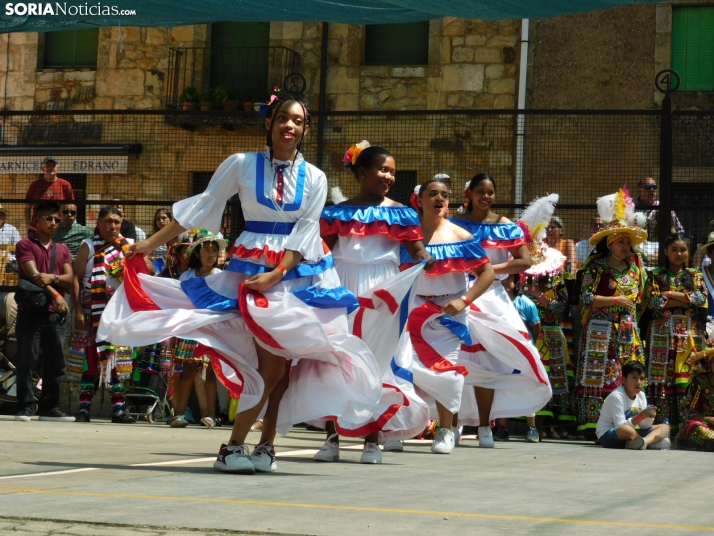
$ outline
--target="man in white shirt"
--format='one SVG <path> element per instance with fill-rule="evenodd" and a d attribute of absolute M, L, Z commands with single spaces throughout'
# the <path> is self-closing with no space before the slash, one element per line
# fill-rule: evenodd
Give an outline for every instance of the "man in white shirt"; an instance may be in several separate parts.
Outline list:
<path fill-rule="evenodd" d="M 597 424 L 596 434 L 601 445 L 606 448 L 624 448 L 634 450 L 643 450 L 647 448 L 668 450 L 670 446 L 669 433 L 670 429 L 668 424 L 653 425 L 656 409 L 648 405 L 642 387 L 646 381 L 645 367 L 637 361 L 630 361 L 623 366 L 622 372 L 623 384 L 607 396 L 602 406 Z"/>
<path fill-rule="evenodd" d="M 11 245 L 16 245 L 20 241 L 21 237 L 19 232 L 16 227 L 5 222 L 6 214 L 4 210 L 0 206 L 0 244 Z"/>

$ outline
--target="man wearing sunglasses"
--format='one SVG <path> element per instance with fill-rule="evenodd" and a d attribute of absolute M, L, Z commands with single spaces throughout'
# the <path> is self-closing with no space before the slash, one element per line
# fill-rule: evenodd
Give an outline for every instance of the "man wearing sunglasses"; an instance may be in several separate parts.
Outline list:
<path fill-rule="evenodd" d="M 657 198 L 658 190 L 658 186 L 656 182 L 653 178 L 649 177 L 638 182 L 638 197 L 634 203 L 636 212 L 642 212 L 646 214 L 648 220 L 654 220 L 658 212 L 656 207 L 660 204 Z M 678 233 L 685 233 L 684 229 L 674 211 L 671 212 L 672 226 Z"/>
<path fill-rule="evenodd" d="M 38 205 L 32 224 L 35 231 L 33 237 L 21 239 L 15 246 L 20 278 L 44 289 L 49 298 L 49 304 L 42 304 L 33 298 L 24 301 L 15 296 L 18 302 L 18 311 L 16 325 L 17 347 L 16 369 L 17 381 L 17 394 L 19 410 L 14 420 L 30 421 L 32 416 L 39 411 L 39 419 L 53 421 L 75 421 L 73 417 L 67 416 L 59 409 L 60 389 L 65 373 L 65 357 L 63 351 L 66 327 L 65 320 L 68 310 L 68 304 L 64 297 L 65 290 L 71 286 L 73 278 L 72 261 L 68 248 L 64 245 L 55 243 L 52 238 L 60 223 L 59 206 L 54 203 L 45 202 Z M 39 358 L 40 347 L 43 351 L 42 388 L 39 402 L 34 399 L 32 372 Z"/>
<path fill-rule="evenodd" d="M 60 206 L 60 224 L 53 238 L 56 242 L 64 244 L 69 248 L 73 260 L 77 255 L 82 241 L 93 236 L 93 231 L 77 222 L 77 205 L 68 203 Z"/>

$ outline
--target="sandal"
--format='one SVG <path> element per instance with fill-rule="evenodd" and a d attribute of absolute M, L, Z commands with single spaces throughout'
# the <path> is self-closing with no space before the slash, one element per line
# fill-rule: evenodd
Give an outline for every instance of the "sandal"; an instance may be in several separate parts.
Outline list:
<path fill-rule="evenodd" d="M 185 428 L 189 424 L 187 420 L 185 419 L 184 415 L 173 416 L 168 422 L 168 425 L 173 428 Z"/>
<path fill-rule="evenodd" d="M 263 426 L 263 422 L 262 419 L 258 419 L 251 427 L 250 431 L 261 430 Z"/>
<path fill-rule="evenodd" d="M 216 424 L 215 419 L 209 416 L 201 418 L 201 423 L 209 429 L 215 428 Z"/>

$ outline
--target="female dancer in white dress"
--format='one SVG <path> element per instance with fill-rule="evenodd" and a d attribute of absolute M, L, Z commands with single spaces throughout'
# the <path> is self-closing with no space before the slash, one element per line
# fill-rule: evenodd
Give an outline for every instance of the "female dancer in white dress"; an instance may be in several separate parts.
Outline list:
<path fill-rule="evenodd" d="M 393 156 L 385 149 L 363 141 L 347 150 L 344 160 L 361 186 L 357 196 L 326 208 L 321 217 L 321 235 L 332 252 L 341 283 L 356 295 L 365 296 L 379 285 L 399 274 L 400 244 L 405 246 L 414 262 L 427 261 L 426 269 L 432 268 L 433 261 L 426 251 L 422 242 L 423 237 L 418 216 L 411 207 L 406 207 L 386 197 L 395 182 L 396 165 Z M 382 375 L 383 398 L 363 425 L 351 430 L 330 421 L 326 422 L 327 439 L 323 447 L 313 458 L 317 461 L 331 462 L 339 460 L 339 433 L 352 437 L 365 435 L 365 444 L 360 463 L 381 463 L 382 457 L 377 440 L 386 441 L 385 450 L 403 450 L 401 439 L 415 436 L 425 427 L 429 416 L 428 407 L 416 394 L 408 377 L 396 375 L 392 363 L 400 333 L 398 327 L 393 334 L 393 345 L 384 340 L 388 335 L 386 326 L 381 326 L 377 334 L 381 344 L 370 345 L 378 361 Z M 371 333 L 358 333 L 369 345 Z"/>
<path fill-rule="evenodd" d="M 346 422 L 358 422 L 361 413 L 370 410 L 380 399 L 381 385 L 377 363 L 366 344 L 348 332 L 347 308 L 355 305 L 356 297 L 339 284 L 330 252 L 325 250 L 319 234 L 319 217 L 326 201 L 327 183 L 324 173 L 306 162 L 298 149 L 309 126 L 309 115 L 305 104 L 289 96 L 275 100 L 268 109 L 265 124 L 269 142 L 264 152 L 233 154 L 220 165 L 204 193 L 176 203 L 173 208 L 175 220 L 148 239 L 133 246 L 132 255 L 146 254 L 187 228 L 204 227 L 217 233 L 226 201 L 238 193 L 247 228 L 234 243 L 231 260 L 224 272 L 207 277 L 180 282 L 133 273 L 134 259 L 130 261 L 125 282 L 102 316 L 101 333 L 114 341 L 129 340 L 140 347 L 174 335 L 199 341 L 200 351 L 210 356 L 216 373 L 234 397 L 240 397 L 240 407 L 228 445 L 222 445 L 213 468 L 224 472 L 245 474 L 276 470 L 273 442 L 275 428 L 286 433 L 293 423 L 335 415 Z M 245 441 L 249 429 L 270 397 L 274 411 L 265 413 L 262 439 L 251 455 Z M 290 364 L 293 360 L 289 389 L 281 382 Z"/>
<path fill-rule="evenodd" d="M 416 284 L 414 306 L 408 317 L 406 331 L 402 336 L 396 358 L 396 366 L 412 373 L 414 385 L 435 400 L 441 427 L 431 447 L 431 452 L 447 454 L 453 450 L 455 439 L 451 426 L 454 414 L 460 409 L 465 377 L 469 372 L 458 361 L 462 344 L 473 345 L 468 323 L 469 305 L 486 291 L 494 280 L 493 269 L 479 241 L 467 231 L 449 222 L 445 217 L 448 207 L 448 188 L 443 182 L 432 180 L 423 184 L 413 198 L 419 208 L 424 236 L 428 251 L 435 261 L 435 267 Z M 478 276 L 474 284 L 468 289 L 468 271 Z M 403 264 L 412 263 L 407 253 L 403 249 Z"/>
<path fill-rule="evenodd" d="M 537 351 L 532 347 L 527 329 L 500 282 L 510 274 L 518 274 L 528 269 L 531 265 L 530 255 L 523 230 L 516 224 L 491 210 L 491 205 L 495 202 L 496 188 L 494 179 L 483 172 L 475 176 L 468 185 L 465 192 L 468 202 L 465 213 L 449 220 L 470 232 L 478 239 L 486 251 L 497 278 L 485 294 L 477 301 L 476 306 L 482 311 L 499 318 L 505 324 L 516 328 L 519 351 L 523 356 L 540 361 Z M 493 447 L 493 438 L 489 423 L 492 418 L 520 416 L 540 409 L 547 401 L 528 412 L 511 415 L 500 412 L 492 411 L 494 400 L 494 389 L 476 386 L 474 390 L 468 389 L 464 399 L 463 409 L 459 416 L 459 421 L 464 424 L 479 424 L 478 434 L 480 447 Z M 463 357 L 475 363 L 487 357 L 481 352 L 467 352 Z"/>

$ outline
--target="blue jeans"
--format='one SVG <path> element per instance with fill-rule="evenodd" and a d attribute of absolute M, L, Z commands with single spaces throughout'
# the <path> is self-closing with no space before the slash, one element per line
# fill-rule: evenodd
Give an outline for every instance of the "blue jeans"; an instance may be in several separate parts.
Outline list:
<path fill-rule="evenodd" d="M 599 443 L 605 448 L 620 449 L 624 449 L 626 445 L 626 440 L 620 439 L 617 435 L 616 428 L 612 428 L 599 437 Z M 652 432 L 652 427 L 645 429 L 636 429 L 636 431 L 640 436 L 644 437 Z"/>

